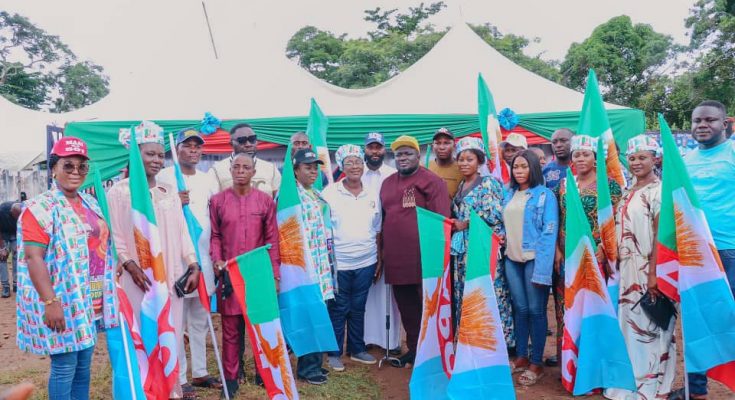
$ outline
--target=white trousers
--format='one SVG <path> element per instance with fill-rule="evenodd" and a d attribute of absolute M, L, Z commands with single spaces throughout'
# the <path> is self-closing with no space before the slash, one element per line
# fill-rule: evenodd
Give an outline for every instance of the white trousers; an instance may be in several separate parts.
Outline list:
<path fill-rule="evenodd" d="M 206 348 L 206 338 L 208 334 L 208 320 L 207 312 L 201 304 L 198 296 L 184 298 L 183 317 L 183 324 L 188 334 L 189 346 L 191 357 L 192 378 L 198 378 L 203 377 L 208 375 L 207 367 Z M 187 382 L 187 358 L 183 339 L 178 353 L 179 365 L 179 381 L 182 385 Z"/>

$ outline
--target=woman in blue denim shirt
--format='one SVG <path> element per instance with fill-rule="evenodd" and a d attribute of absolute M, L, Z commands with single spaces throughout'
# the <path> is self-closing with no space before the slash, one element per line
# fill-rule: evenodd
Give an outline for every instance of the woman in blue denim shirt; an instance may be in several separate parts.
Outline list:
<path fill-rule="evenodd" d="M 556 198 L 551 190 L 545 187 L 538 157 L 534 152 L 525 151 L 514 158 L 511 164 L 511 174 L 510 187 L 504 199 L 503 217 L 506 230 L 506 275 L 510 290 L 514 312 L 517 358 L 513 363 L 513 372 L 524 372 L 518 379 L 519 384 L 527 386 L 535 384 L 543 374 L 542 358 L 546 339 L 547 324 L 546 309 L 553 266 L 553 259 L 558 230 L 558 208 Z M 529 335 L 532 344 L 530 361 L 528 353 Z"/>

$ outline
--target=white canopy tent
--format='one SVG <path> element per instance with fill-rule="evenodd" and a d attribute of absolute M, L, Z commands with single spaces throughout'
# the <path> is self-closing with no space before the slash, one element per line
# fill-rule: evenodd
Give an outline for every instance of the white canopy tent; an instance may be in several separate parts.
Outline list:
<path fill-rule="evenodd" d="M 315 97 L 327 115 L 388 114 L 427 114 L 476 113 L 476 73 L 482 72 L 499 108 L 509 107 L 518 113 L 573 111 L 581 107 L 583 95 L 531 73 L 507 59 L 477 36 L 459 17 L 451 29 L 429 53 L 402 73 L 378 86 L 366 89 L 343 89 L 317 79 L 285 56 L 286 43 L 293 33 L 309 23 L 314 13 L 323 13 L 317 0 L 297 2 L 251 2 L 205 1 L 219 58 L 215 59 L 201 0 L 170 0 L 150 2 L 117 0 L 110 2 L 75 1 L 49 2 L 42 10 L 20 0 L 9 0 L 3 9 L 24 15 L 43 28 L 64 21 L 52 34 L 57 34 L 74 49 L 103 66 L 110 77 L 110 94 L 97 103 L 71 113 L 53 114 L 27 110 L 0 99 L 0 135 L 11 145 L 0 153 L 24 150 L 44 150 L 46 124 L 89 120 L 198 119 L 208 111 L 223 119 L 307 115 L 310 97 Z"/>

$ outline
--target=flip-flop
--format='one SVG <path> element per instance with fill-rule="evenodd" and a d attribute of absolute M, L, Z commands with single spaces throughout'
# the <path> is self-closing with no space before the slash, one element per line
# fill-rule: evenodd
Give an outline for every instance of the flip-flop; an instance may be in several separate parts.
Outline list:
<path fill-rule="evenodd" d="M 517 373 L 526 371 L 528 369 L 528 365 L 521 367 L 516 367 L 515 361 L 510 361 L 510 363 L 512 374 L 516 374 Z"/>
<path fill-rule="evenodd" d="M 544 372 L 538 373 L 528 369 L 519 376 L 517 380 L 518 384 L 525 386 L 531 386 L 535 384 L 545 375 Z"/>

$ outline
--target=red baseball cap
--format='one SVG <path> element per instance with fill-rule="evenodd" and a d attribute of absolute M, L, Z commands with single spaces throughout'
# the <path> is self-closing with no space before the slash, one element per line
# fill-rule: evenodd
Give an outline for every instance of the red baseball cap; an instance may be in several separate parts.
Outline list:
<path fill-rule="evenodd" d="M 79 138 L 71 137 L 63 137 L 55 143 L 52 149 L 51 153 L 60 157 L 76 156 L 80 156 L 86 159 L 89 159 L 87 150 L 87 146 L 85 142 Z"/>

